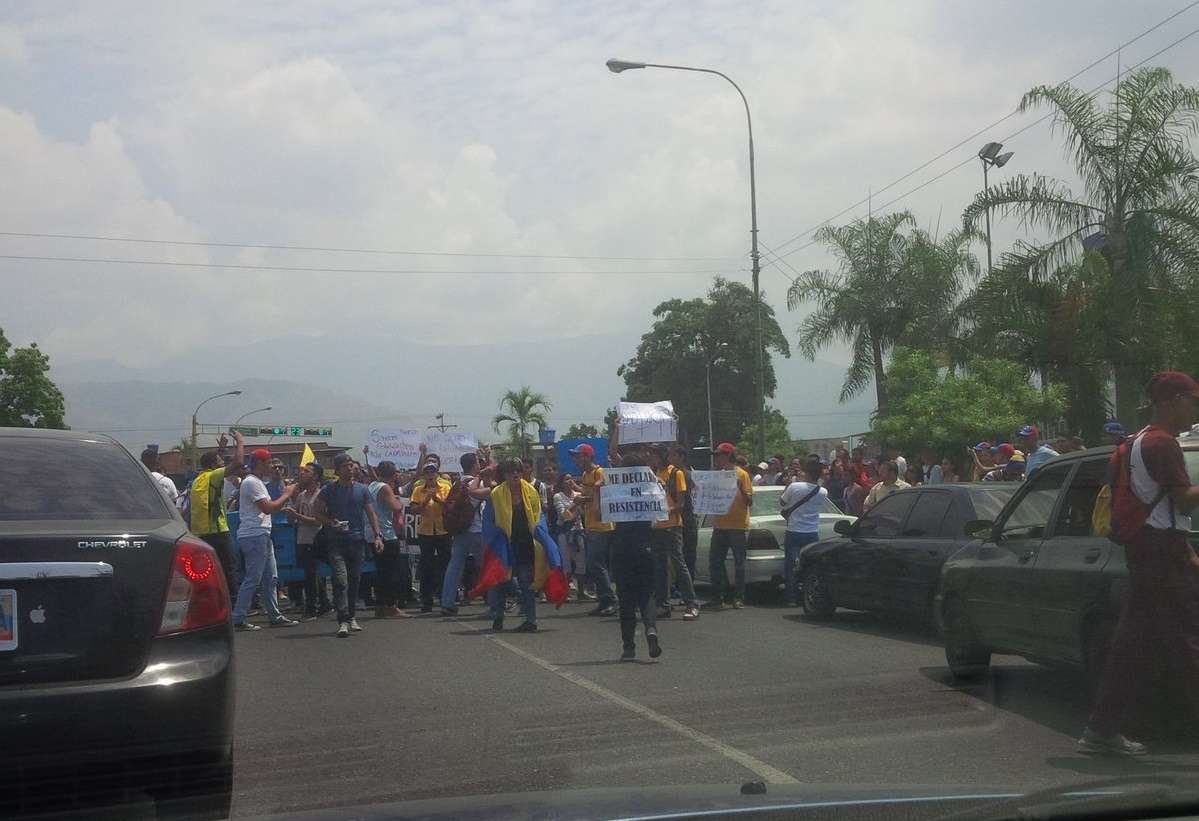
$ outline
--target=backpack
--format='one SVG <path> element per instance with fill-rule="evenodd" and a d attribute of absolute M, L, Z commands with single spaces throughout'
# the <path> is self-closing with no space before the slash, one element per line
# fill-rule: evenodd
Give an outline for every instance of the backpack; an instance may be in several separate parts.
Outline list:
<path fill-rule="evenodd" d="M 442 508 L 442 514 L 443 524 L 447 533 L 451 535 L 456 535 L 467 531 L 474 522 L 476 515 L 476 507 L 473 503 L 468 489 L 469 479 L 463 478 L 453 486 L 447 495 Z"/>
<path fill-rule="evenodd" d="M 1136 495 L 1131 485 L 1133 455 L 1139 456 L 1138 444 L 1145 431 L 1141 431 L 1132 439 L 1120 445 L 1109 461 L 1111 503 L 1108 535 L 1111 541 L 1127 547 L 1145 525 L 1151 513 L 1167 494 L 1167 489 L 1163 486 L 1148 505 Z"/>

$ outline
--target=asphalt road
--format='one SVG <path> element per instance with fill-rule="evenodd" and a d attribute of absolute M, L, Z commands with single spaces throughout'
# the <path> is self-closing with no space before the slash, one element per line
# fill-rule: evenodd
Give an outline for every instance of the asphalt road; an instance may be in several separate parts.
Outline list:
<path fill-rule="evenodd" d="M 965 688 L 951 682 L 939 643 L 917 625 L 843 609 L 829 622 L 813 622 L 774 599 L 684 622 L 678 616 L 659 625 L 664 655 L 651 662 L 640 639 L 637 663 L 621 663 L 618 621 L 585 616 L 588 604 L 542 609 L 540 632 L 515 635 L 512 616 L 504 633 L 492 633 L 479 605 L 464 608 L 457 619 L 431 614 L 400 621 L 362 618 L 363 632 L 339 640 L 329 618 L 292 627 L 239 634 L 234 816 L 478 793 L 616 786 L 740 783 L 984 785 L 1036 789 L 1144 771 L 1165 774 L 1199 774 L 1199 748 L 1175 746 L 1134 761 L 1082 753 L 1074 743 L 1088 709 L 1088 696 L 1077 677 L 1001 656 L 989 681 Z"/>

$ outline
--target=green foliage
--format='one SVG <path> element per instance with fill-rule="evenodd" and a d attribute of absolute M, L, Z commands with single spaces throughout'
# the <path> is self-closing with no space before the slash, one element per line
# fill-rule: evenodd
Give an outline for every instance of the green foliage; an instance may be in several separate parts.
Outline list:
<path fill-rule="evenodd" d="M 65 401 L 62 393 L 48 377 L 49 359 L 33 342 L 29 347 L 14 349 L 0 328 L 0 426 L 65 429 Z"/>
<path fill-rule="evenodd" d="M 706 298 L 664 301 L 654 309 L 655 322 L 651 330 L 643 335 L 634 357 L 616 371 L 626 382 L 628 401 L 671 400 L 680 421 L 680 442 L 708 440 L 707 372 L 710 364 L 713 432 L 716 441 L 734 441 L 744 425 L 757 417 L 757 323 L 753 291 L 746 285 L 717 277 Z M 762 319 L 764 396 L 774 396 L 776 380 L 770 354 L 771 350 L 789 358 L 790 346 L 763 295 L 760 305 Z"/>
<path fill-rule="evenodd" d="M 979 441 L 1012 442 L 1018 429 L 1031 422 L 1045 427 L 1044 420 L 1057 421 L 1065 407 L 1065 390 L 1059 385 L 1042 392 L 1029 384 L 1020 365 L 1012 362 L 976 357 L 970 359 L 961 375 L 943 370 L 931 354 L 901 347 L 894 350 L 887 378 L 889 402 L 875 414 L 871 440 L 909 454 L 930 445 L 938 454 L 959 457 L 965 448 Z"/>
<path fill-rule="evenodd" d="M 533 439 L 528 429 L 534 426 L 536 431 L 549 426 L 544 415 L 552 408 L 544 394 L 532 391 L 530 386 L 526 385 L 517 390 L 508 390 L 501 397 L 499 405 L 500 411 L 492 420 L 493 428 L 497 434 L 501 433 L 501 425 L 507 425 L 507 438 L 501 444 L 506 455 L 512 455 L 524 458 L 532 455 Z"/>
<path fill-rule="evenodd" d="M 568 428 L 565 433 L 561 434 L 561 439 L 596 438 L 600 436 L 599 430 L 596 426 L 585 423 L 575 423 Z"/>
<path fill-rule="evenodd" d="M 765 415 L 765 450 L 767 455 L 781 454 L 786 461 L 796 455 L 806 455 L 809 449 L 806 441 L 792 439 L 784 416 L 777 408 L 767 407 Z M 744 426 L 740 439 L 736 444 L 739 452 L 747 455 L 756 453 L 758 448 L 758 425 L 754 422 Z"/>

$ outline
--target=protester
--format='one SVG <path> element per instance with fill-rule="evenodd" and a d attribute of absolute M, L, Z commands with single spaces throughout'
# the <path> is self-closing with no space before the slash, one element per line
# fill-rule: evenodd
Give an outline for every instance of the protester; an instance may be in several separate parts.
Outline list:
<path fill-rule="evenodd" d="M 175 506 L 179 493 L 174 483 L 162 471 L 161 457 L 157 448 L 148 447 L 142 451 L 140 458 L 143 464 L 150 472 L 155 481 L 162 490 L 163 494 L 171 505 Z"/>
<path fill-rule="evenodd" d="M 189 499 L 189 529 L 211 546 L 216 552 L 226 579 L 229 594 L 234 597 L 238 588 L 237 576 L 238 564 L 233 551 L 233 542 L 226 516 L 227 507 L 223 491 L 230 468 L 223 461 L 228 438 L 221 434 L 215 452 L 206 452 L 200 458 L 200 471 L 193 479 L 187 491 Z M 235 447 L 231 465 L 241 467 L 245 459 L 244 442 L 241 432 L 232 431 Z"/>
<path fill-rule="evenodd" d="M 1124 426 L 1118 420 L 1108 420 L 1103 426 L 1101 437 L 1101 444 L 1106 445 L 1118 445 L 1125 441 L 1126 437 Z"/>
<path fill-rule="evenodd" d="M 465 453 L 460 458 L 461 476 L 458 480 L 460 487 L 458 492 L 466 495 L 465 502 L 470 504 L 474 512 L 470 523 L 466 529 L 452 535 L 451 551 L 442 586 L 440 611 L 443 616 L 453 616 L 458 615 L 457 596 L 467 558 L 473 557 L 477 567 L 481 567 L 483 561 L 481 508 L 484 501 L 490 497 L 492 468 L 480 469 L 478 453 Z"/>
<path fill-rule="evenodd" d="M 866 489 L 862 486 L 859 473 L 853 470 L 846 470 L 844 474 L 846 485 L 844 492 L 844 511 L 848 516 L 860 517 L 863 512 L 863 506 L 867 493 Z"/>
<path fill-rule="evenodd" d="M 671 447 L 672 463 L 683 472 L 686 485 L 680 516 L 682 521 L 683 555 L 692 579 L 696 578 L 696 566 L 698 543 L 698 518 L 693 509 L 692 490 L 694 486 L 688 452 L 682 444 L 676 444 Z"/>
<path fill-rule="evenodd" d="M 263 481 L 271 475 L 271 454 L 266 448 L 253 451 L 250 474 L 240 484 L 238 546 L 245 559 L 246 575 L 239 588 L 233 610 L 234 629 L 241 631 L 254 631 L 262 628 L 247 621 L 248 611 L 256 593 L 260 591 L 271 627 L 291 626 L 298 623 L 282 615 L 277 602 L 276 589 L 278 573 L 272 540 L 272 515 L 281 511 L 298 489 L 294 484 L 287 487 L 279 498 L 271 500 Z"/>
<path fill-rule="evenodd" d="M 662 654 L 657 629 L 653 590 L 655 583 L 655 564 L 652 543 L 652 523 L 648 521 L 616 522 L 612 539 L 612 569 L 620 587 L 619 613 L 622 642 L 621 661 L 630 662 L 635 660 L 636 650 L 635 636 L 638 616 L 641 616 L 650 658 L 659 658 Z M 637 453 L 623 457 L 622 467 L 646 467 L 648 462 Z"/>
<path fill-rule="evenodd" d="M 598 602 L 589 615 L 609 616 L 617 614 L 617 602 L 610 571 L 609 541 L 614 527 L 613 523 L 603 521 L 600 515 L 599 490 L 603 483 L 603 468 L 595 464 L 593 446 L 583 443 L 570 451 L 580 476 L 580 489 L 578 500 L 583 506 L 586 537 L 587 573 L 589 580 L 594 584 Z"/>
<path fill-rule="evenodd" d="M 318 463 L 314 462 L 300 467 L 297 482 L 298 490 L 293 498 L 293 506 L 284 507 L 284 512 L 288 518 L 296 523 L 297 564 L 303 571 L 303 609 L 305 621 L 312 620 L 332 611 L 324 578 L 318 575 L 320 557 L 316 540 L 322 526 L 315 516 L 315 504 L 321 488 L 320 481 L 321 469 Z M 327 540 L 327 533 L 322 538 Z"/>
<path fill-rule="evenodd" d="M 829 492 L 818 483 L 822 468 L 818 461 L 807 461 L 804 470 L 804 480 L 792 483 L 784 490 L 779 499 L 781 511 L 787 522 L 784 543 L 784 564 L 783 568 L 785 601 L 788 606 L 797 606 L 799 597 L 798 574 L 799 553 L 804 546 L 819 539 L 819 516 Z"/>
<path fill-rule="evenodd" d="M 355 462 L 348 454 L 342 453 L 335 457 L 333 464 L 338 476 L 337 481 L 326 484 L 318 496 L 316 506 L 316 518 L 330 531 L 329 548 L 329 563 L 333 582 L 334 604 L 337 612 L 338 624 L 337 637 L 344 638 L 350 633 L 363 630 L 356 619 L 356 608 L 364 551 L 367 547 L 365 536 L 368 523 L 375 536 L 374 549 L 379 552 L 383 546 L 379 524 L 369 491 L 365 486 L 353 480 Z"/>
<path fill-rule="evenodd" d="M 443 505 L 452 486 L 450 481 L 439 476 L 440 463 L 427 456 L 422 469 L 422 478 L 414 483 L 411 494 L 411 507 L 419 516 L 418 536 L 420 549 L 420 577 L 421 613 L 427 613 L 433 611 L 435 590 L 440 592 L 449 562 L 452 546 L 452 538 L 445 529 L 443 518 Z"/>
<path fill-rule="evenodd" d="M 370 483 L 367 489 L 371 497 L 378 529 L 374 534 L 367 533 L 367 542 L 375 544 L 376 577 L 375 590 L 375 618 L 406 618 L 410 615 L 399 606 L 403 591 L 400 585 L 405 584 L 401 567 L 408 560 L 402 552 L 402 544 L 394 524 L 396 517 L 403 514 L 404 507 L 394 490 L 396 467 L 393 461 L 383 460 L 374 469 L 376 480 Z M 381 540 L 382 544 L 375 540 L 376 534 Z"/>
<path fill-rule="evenodd" d="M 1045 444 L 1039 442 L 1039 429 L 1034 425 L 1029 424 L 1023 427 L 1018 433 L 1017 443 L 1019 448 L 1025 455 L 1026 467 L 1026 476 L 1030 476 L 1046 462 L 1058 455 L 1054 449 Z"/>
<path fill-rule="evenodd" d="M 881 481 L 872 487 L 863 504 L 863 513 L 867 512 L 873 507 L 895 491 L 911 487 L 910 483 L 898 478 L 898 470 L 896 464 L 890 461 L 884 461 L 879 467 Z"/>
<path fill-rule="evenodd" d="M 734 580 L 731 592 L 733 608 L 738 609 L 744 608 L 745 584 L 745 563 L 747 555 L 747 535 L 749 527 L 749 511 L 753 501 L 753 487 L 745 470 L 735 464 L 736 448 L 731 443 L 725 442 L 718 445 L 712 452 L 715 470 L 736 472 L 736 490 L 728 512 L 714 517 L 709 552 L 709 568 L 711 584 L 711 599 L 702 607 L 716 611 L 724 609 L 724 595 L 729 586 L 725 562 L 730 550 L 734 558 Z"/>
<path fill-rule="evenodd" d="M 645 451 L 645 460 L 665 487 L 668 517 L 664 520 L 652 523 L 650 536 L 655 554 L 655 597 L 658 607 L 657 618 L 671 618 L 669 592 L 669 568 L 673 566 L 676 585 L 680 593 L 684 609 L 683 620 L 693 621 L 699 618 L 699 604 L 683 553 L 683 537 L 681 512 L 687 489 L 685 474 L 668 461 L 668 445 L 654 442 Z M 623 584 L 617 575 L 618 584 Z"/>
<path fill-rule="evenodd" d="M 556 537 L 562 557 L 564 572 L 573 576 L 573 581 L 579 601 L 594 600 L 595 596 L 587 591 L 586 558 L 585 536 L 582 511 L 577 500 L 579 493 L 578 486 L 569 472 L 558 475 L 553 500 L 557 515 L 558 527 Z"/>

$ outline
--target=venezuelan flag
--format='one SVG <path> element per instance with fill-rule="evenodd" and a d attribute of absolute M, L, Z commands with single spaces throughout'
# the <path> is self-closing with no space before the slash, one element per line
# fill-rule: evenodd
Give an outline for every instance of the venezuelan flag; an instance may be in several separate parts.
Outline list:
<path fill-rule="evenodd" d="M 494 494 L 492 498 L 483 508 L 482 521 L 483 561 L 477 584 L 469 593 L 470 598 L 478 597 L 492 587 L 512 579 L 513 553 L 508 532 L 497 521 L 497 507 L 501 508 L 499 514 L 501 518 L 507 513 L 507 521 L 511 522 L 511 508 L 510 497 Z M 548 600 L 560 608 L 569 597 L 569 586 L 562 565 L 560 552 L 548 529 L 544 514 L 538 510 L 539 519 L 533 529 L 534 543 L 534 573 L 532 588 L 545 593 Z M 535 490 L 532 498 L 537 499 Z"/>

